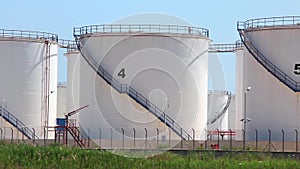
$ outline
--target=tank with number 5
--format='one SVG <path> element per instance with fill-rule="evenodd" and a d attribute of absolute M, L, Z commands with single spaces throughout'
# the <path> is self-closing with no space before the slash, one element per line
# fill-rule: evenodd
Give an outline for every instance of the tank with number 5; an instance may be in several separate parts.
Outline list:
<path fill-rule="evenodd" d="M 238 30 L 245 46 L 244 52 L 239 52 L 237 56 L 237 63 L 238 67 L 237 72 L 244 72 L 238 75 L 237 80 L 237 92 L 236 97 L 238 101 L 236 110 L 245 113 L 247 120 L 246 127 L 247 139 L 254 140 L 255 138 L 254 130 L 257 129 L 260 134 L 259 139 L 268 139 L 268 133 L 267 129 L 270 129 L 272 133 L 272 139 L 277 140 L 282 140 L 282 128 L 285 132 L 285 139 L 290 140 L 295 138 L 295 130 L 300 128 L 299 120 L 300 110 L 300 59 L 299 55 L 300 51 L 299 45 L 300 39 L 300 17 L 292 16 L 278 17 L 251 19 L 244 22 L 238 22 Z M 251 87 L 250 92 L 246 89 Z"/>

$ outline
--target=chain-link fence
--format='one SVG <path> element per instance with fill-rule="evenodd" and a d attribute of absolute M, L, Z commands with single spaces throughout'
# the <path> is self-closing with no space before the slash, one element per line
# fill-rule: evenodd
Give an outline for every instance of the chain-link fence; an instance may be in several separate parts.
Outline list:
<path fill-rule="evenodd" d="M 141 129 L 135 128 L 120 128 L 120 130 L 109 128 L 88 129 L 88 128 L 81 131 L 81 136 L 85 141 L 85 148 L 117 149 L 165 149 L 188 150 L 208 150 L 245 151 L 255 151 L 278 152 L 298 152 L 299 146 L 298 133 L 298 129 L 289 129 L 273 130 L 269 129 L 259 130 L 256 129 L 245 132 L 244 130 L 223 130 L 205 131 L 206 139 L 201 140 L 197 138 L 201 133 L 192 129 L 190 133 L 192 140 L 185 140 L 169 129 L 160 132 L 160 128 L 145 128 Z M 44 133 L 49 133 L 50 136 L 46 137 L 43 133 L 38 139 L 29 139 L 20 131 L 12 127 L 4 127 L 0 129 L 0 140 L 11 143 L 19 143 L 23 142 L 41 145 L 57 144 L 61 144 L 69 146 L 79 146 L 73 135 L 67 132 L 63 132 L 58 128 L 52 128 L 44 129 Z M 38 129 L 31 128 L 33 132 L 37 131 Z"/>

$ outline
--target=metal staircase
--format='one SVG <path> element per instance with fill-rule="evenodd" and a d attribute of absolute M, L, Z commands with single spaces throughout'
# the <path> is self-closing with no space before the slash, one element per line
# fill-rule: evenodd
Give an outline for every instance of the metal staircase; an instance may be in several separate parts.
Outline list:
<path fill-rule="evenodd" d="M 207 124 L 213 124 L 214 123 L 224 115 L 228 109 L 230 105 L 232 96 L 230 92 L 228 92 L 228 98 L 225 106 L 219 114 L 218 112 L 218 115 L 213 119 L 208 121 Z"/>
<path fill-rule="evenodd" d="M 29 139 L 32 140 L 36 140 L 40 139 L 35 135 L 35 132 L 24 125 L 24 123 L 23 123 L 16 117 L 12 114 L 5 108 L 1 106 L 0 107 L 0 116 L 6 120 L 8 122 L 15 127 L 23 134 Z"/>
<path fill-rule="evenodd" d="M 67 126 L 66 129 L 71 135 L 74 139 L 77 144 L 82 148 L 86 147 L 86 139 L 82 137 L 82 134 L 81 136 L 80 131 L 78 127 L 74 126 Z"/>
<path fill-rule="evenodd" d="M 112 77 L 107 71 L 103 69 L 101 65 L 96 62 L 93 57 L 89 56 L 89 55 L 81 45 L 80 46 L 79 36 L 75 36 L 77 47 L 86 61 L 99 76 L 103 79 L 116 90 L 120 93 L 125 93 L 150 112 L 155 116 L 162 122 L 164 123 L 170 128 L 179 136 L 184 140 L 191 140 L 193 139 L 186 130 L 185 130 L 174 120 L 157 107 L 146 98 L 137 91 L 128 85 L 126 84 L 122 84 Z"/>
<path fill-rule="evenodd" d="M 260 63 L 264 68 L 279 80 L 288 87 L 295 92 L 300 92 L 300 82 L 297 82 L 288 75 L 282 71 L 279 67 L 276 66 L 268 59 L 256 48 L 255 47 L 247 37 L 246 33 L 245 32 L 245 22 L 238 22 L 238 31 L 241 39 L 244 45 L 252 56 L 256 59 L 256 61 Z"/>

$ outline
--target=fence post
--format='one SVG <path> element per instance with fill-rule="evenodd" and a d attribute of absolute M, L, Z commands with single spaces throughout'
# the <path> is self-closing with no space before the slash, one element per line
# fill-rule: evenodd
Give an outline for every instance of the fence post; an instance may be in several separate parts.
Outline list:
<path fill-rule="evenodd" d="M 269 137 L 268 141 L 269 141 L 268 146 L 268 150 L 270 153 L 271 145 L 271 131 L 272 130 L 268 129 Z"/>
<path fill-rule="evenodd" d="M 121 127 L 122 133 L 122 147 L 124 150 L 124 140 L 125 130 L 122 128 Z"/>
<path fill-rule="evenodd" d="M 255 145 L 256 148 L 256 152 L 258 149 L 258 131 L 259 130 L 255 129 L 255 138 L 256 144 L 255 142 L 256 146 Z"/>
<path fill-rule="evenodd" d="M 13 129 L 11 128 L 10 127 L 11 131 L 11 144 L 13 141 L 13 135 L 14 137 L 13 133 Z"/>
<path fill-rule="evenodd" d="M 171 147 L 171 129 L 169 127 L 169 147 Z"/>
<path fill-rule="evenodd" d="M 284 129 L 280 130 L 282 131 L 282 152 L 284 152 L 284 148 L 286 147 L 284 147 L 285 139 L 285 134 Z"/>
<path fill-rule="evenodd" d="M 112 148 L 113 142 L 113 131 L 111 127 L 110 129 L 111 134 L 110 145 L 111 149 Z"/>
<path fill-rule="evenodd" d="M 91 129 L 87 128 L 88 132 L 88 149 L 90 146 L 90 130 Z"/>
<path fill-rule="evenodd" d="M 220 132 L 218 128 L 217 130 L 217 135 L 218 133 L 217 138 L 217 142 L 219 148 L 220 146 L 220 140 L 219 135 L 220 137 Z"/>
<path fill-rule="evenodd" d="M 246 130 L 242 129 L 243 139 L 243 150 L 245 151 L 246 150 L 245 139 L 245 131 Z"/>
<path fill-rule="evenodd" d="M 157 149 L 159 146 L 159 128 L 156 128 L 157 134 Z"/>
<path fill-rule="evenodd" d="M 229 129 L 230 133 L 230 151 L 232 151 L 232 131 L 233 130 Z"/>
<path fill-rule="evenodd" d="M 298 152 L 298 131 L 299 130 L 295 129 L 296 135 L 296 152 Z"/>
<path fill-rule="evenodd" d="M 183 144 L 182 131 L 183 133 L 182 128 L 180 128 L 180 130 L 181 134 L 180 132 L 181 140 L 180 142 L 181 146 L 181 150 L 183 148 Z"/>
<path fill-rule="evenodd" d="M 192 148 L 194 151 L 195 147 L 195 131 L 196 130 L 192 129 L 193 137 L 193 143 Z"/>
<path fill-rule="evenodd" d="M 1 135 L 0 139 L 2 140 L 3 136 L 3 132 L 1 127 L 0 129 Z"/>
<path fill-rule="evenodd" d="M 101 135 L 102 133 L 101 128 L 99 128 L 99 147 L 101 150 Z"/>
<path fill-rule="evenodd" d="M 147 150 L 147 142 L 148 132 L 146 128 L 144 128 L 145 132 L 145 147 Z"/>
<path fill-rule="evenodd" d="M 46 144 L 46 128 L 44 126 L 43 130 L 44 128 L 44 138 L 43 143 L 45 147 Z"/>
<path fill-rule="evenodd" d="M 135 149 L 135 139 L 136 131 L 134 127 L 133 130 L 133 145 Z"/>
<path fill-rule="evenodd" d="M 208 133 L 207 129 L 203 130 L 205 131 L 206 140 L 205 141 L 205 146 L 204 144 L 205 147 L 205 151 L 207 148 L 208 137 Z"/>
<path fill-rule="evenodd" d="M 35 135 L 35 130 L 36 129 L 32 128 L 33 132 L 33 137 L 34 135 L 33 142 L 35 145 L 35 137 L 36 133 Z"/>

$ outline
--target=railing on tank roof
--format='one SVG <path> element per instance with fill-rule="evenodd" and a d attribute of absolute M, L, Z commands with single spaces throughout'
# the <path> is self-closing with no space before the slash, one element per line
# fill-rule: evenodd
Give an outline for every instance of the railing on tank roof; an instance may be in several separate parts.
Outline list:
<path fill-rule="evenodd" d="M 292 26 L 296 25 L 300 26 L 300 16 L 284 16 L 282 17 L 272 17 L 264 18 L 252 19 L 245 21 L 241 21 L 237 22 L 237 25 L 238 29 L 248 29 L 265 27 L 269 27 L 286 26 Z"/>
<path fill-rule="evenodd" d="M 100 33 L 162 33 L 179 34 L 183 34 L 198 35 L 202 36 L 209 37 L 209 30 L 204 28 L 187 26 L 169 25 L 137 25 L 133 24 L 127 25 L 128 24 L 123 24 L 117 25 L 113 24 L 111 25 L 93 25 L 81 27 L 74 28 L 73 31 L 74 36 L 78 36 L 87 34 Z"/>
<path fill-rule="evenodd" d="M 217 53 L 222 52 L 220 53 L 227 52 L 233 52 L 237 49 L 243 47 L 243 43 L 239 40 L 237 41 L 235 42 L 237 43 L 227 44 L 210 44 L 209 47 L 209 52 L 212 53 Z"/>
<path fill-rule="evenodd" d="M 31 39 L 46 40 L 51 41 L 58 42 L 58 35 L 50 33 L 44 32 L 35 31 L 19 30 L 12 30 L 0 29 L 0 37 L 9 38 L 24 38 Z"/>
<path fill-rule="evenodd" d="M 77 46 L 75 41 L 73 40 L 58 39 L 58 43 L 61 48 L 66 48 L 69 53 L 69 51 L 73 51 L 77 50 Z"/>

